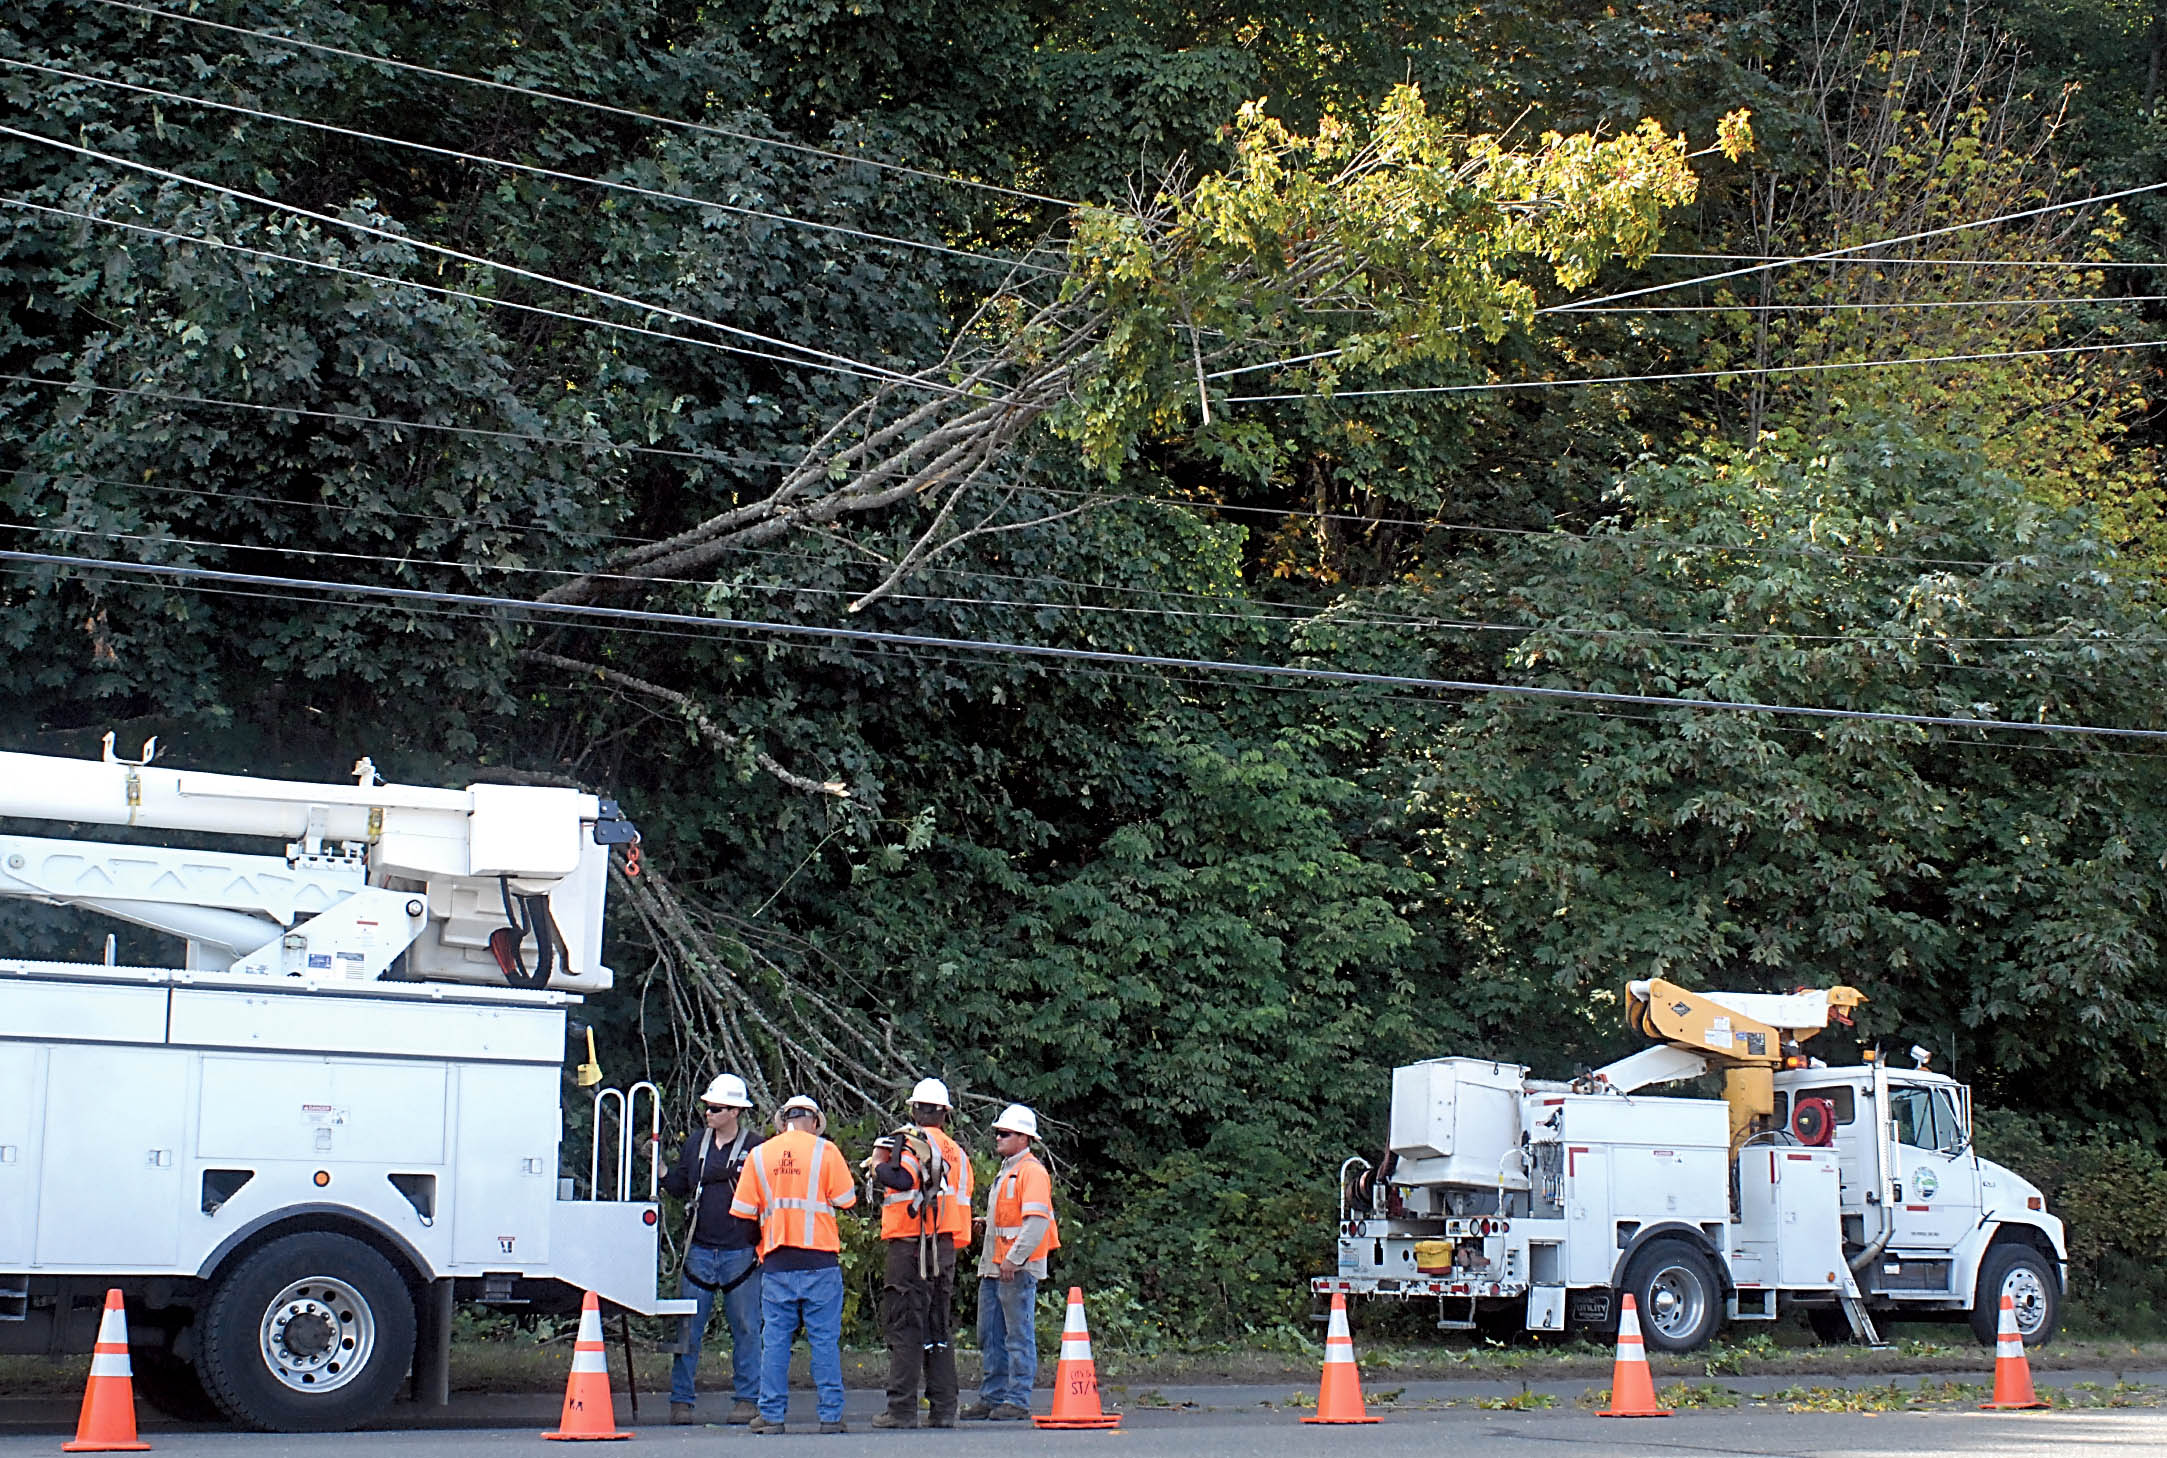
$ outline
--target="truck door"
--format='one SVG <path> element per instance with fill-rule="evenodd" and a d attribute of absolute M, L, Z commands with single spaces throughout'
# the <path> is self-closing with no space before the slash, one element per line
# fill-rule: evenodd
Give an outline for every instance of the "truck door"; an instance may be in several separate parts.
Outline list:
<path fill-rule="evenodd" d="M 1956 1103 L 1948 1086 L 1892 1083 L 1889 1094 L 1893 1175 L 1900 1192 L 1894 1203 L 1895 1229 L 1890 1247 L 1903 1250 L 1950 1249 L 1963 1240 L 1977 1223 L 1980 1210 L 1976 1168 Z"/>
<path fill-rule="evenodd" d="M 169 1267 L 177 1258 L 183 1187 L 184 1126 L 187 1112 L 188 1055 L 182 1050 L 104 1045 L 58 1045 L 50 1048 L 36 1245 L 37 1265 L 87 1268 L 104 1274 Z"/>
<path fill-rule="evenodd" d="M 39 1121 L 42 1105 L 42 1051 L 28 1042 L 0 1042 L 0 1270 L 21 1271 L 32 1261 Z"/>

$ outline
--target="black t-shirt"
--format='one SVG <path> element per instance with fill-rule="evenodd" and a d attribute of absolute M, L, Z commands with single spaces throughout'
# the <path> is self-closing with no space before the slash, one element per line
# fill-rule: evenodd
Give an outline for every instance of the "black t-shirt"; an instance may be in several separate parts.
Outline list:
<path fill-rule="evenodd" d="M 728 1213 L 745 1159 L 765 1138 L 741 1123 L 742 1144 L 733 1148 L 734 1141 L 709 1137 L 705 1166 L 697 1171 L 702 1141 L 710 1132 L 703 1127 L 689 1134 L 676 1162 L 663 1178 L 663 1188 L 678 1199 L 690 1201 L 695 1187 L 701 1192 L 690 1243 L 727 1250 L 758 1248 L 759 1230 L 757 1222 L 733 1217 Z"/>

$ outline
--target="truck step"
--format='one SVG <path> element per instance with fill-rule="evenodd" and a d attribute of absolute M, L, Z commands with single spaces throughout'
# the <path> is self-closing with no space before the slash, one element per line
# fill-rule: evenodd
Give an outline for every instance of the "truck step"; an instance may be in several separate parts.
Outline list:
<path fill-rule="evenodd" d="M 29 1292 L 26 1280 L 20 1277 L 0 1276 L 0 1322 L 23 1322 L 27 1320 L 29 1308 Z"/>

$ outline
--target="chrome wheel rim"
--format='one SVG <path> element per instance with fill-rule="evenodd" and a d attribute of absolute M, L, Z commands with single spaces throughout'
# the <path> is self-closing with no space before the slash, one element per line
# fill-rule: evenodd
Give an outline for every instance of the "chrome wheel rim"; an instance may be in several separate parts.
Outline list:
<path fill-rule="evenodd" d="M 334 1390 L 355 1379 L 368 1366 L 376 1337 L 376 1321 L 367 1301 L 354 1286 L 335 1277 L 313 1276 L 290 1284 L 268 1305 L 260 1326 L 260 1352 L 269 1370 L 283 1386 L 300 1393 L 319 1393 Z"/>
<path fill-rule="evenodd" d="M 1649 1326 L 1670 1340 L 1684 1340 L 1700 1328 L 1708 1308 L 1708 1296 L 1705 1284 L 1698 1272 L 1683 1264 L 1671 1264 L 1658 1270 L 1648 1284 L 1645 1317 Z"/>
<path fill-rule="evenodd" d="M 2048 1293 L 2038 1272 L 2027 1266 L 2020 1266 L 2011 1269 L 2005 1276 L 1999 1295 L 2011 1301 L 2019 1334 L 2027 1338 L 2036 1335 L 2044 1325 L 2048 1311 Z"/>

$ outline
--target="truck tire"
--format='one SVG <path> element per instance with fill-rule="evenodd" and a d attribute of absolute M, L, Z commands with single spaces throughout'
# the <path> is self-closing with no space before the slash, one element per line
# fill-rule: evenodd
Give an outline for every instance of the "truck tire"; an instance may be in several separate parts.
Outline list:
<path fill-rule="evenodd" d="M 1973 1331 L 1981 1343 L 1991 1345 L 1997 1340 L 2001 1297 L 2006 1294 L 2013 1300 L 2018 1328 L 2027 1347 L 2048 1345 L 2057 1329 L 2060 1297 L 2059 1283 L 2051 1261 L 2030 1245 L 2009 1243 L 1991 1247 L 1981 1265 L 1970 1318 Z"/>
<path fill-rule="evenodd" d="M 1713 1339 L 1723 1319 L 1723 1292 L 1712 1264 L 1704 1253 L 1683 1240 L 1660 1239 L 1651 1241 L 1629 1261 L 1621 1294 L 1630 1294 L 1635 1302 L 1645 1346 L 1677 1354 L 1696 1350 Z"/>
<path fill-rule="evenodd" d="M 278 1238 L 247 1256 L 219 1278 L 198 1319 L 197 1365 L 207 1391 L 233 1422 L 262 1431 L 311 1432 L 347 1430 L 378 1415 L 404 1379 L 415 1351 L 416 1315 L 411 1292 L 386 1257 L 358 1239 L 327 1232 L 302 1232 Z"/>

